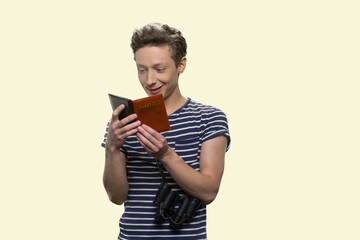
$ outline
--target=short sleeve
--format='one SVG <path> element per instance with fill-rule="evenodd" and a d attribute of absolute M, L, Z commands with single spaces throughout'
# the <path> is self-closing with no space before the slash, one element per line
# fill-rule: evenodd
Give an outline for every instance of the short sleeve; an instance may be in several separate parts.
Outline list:
<path fill-rule="evenodd" d="M 228 124 L 227 118 L 224 112 L 223 113 L 220 109 L 214 108 L 210 111 L 203 112 L 202 117 L 202 127 L 201 142 L 204 142 L 213 138 L 223 135 L 227 137 L 227 146 L 226 151 L 228 151 L 230 147 L 230 143 L 231 141 Z"/>
<path fill-rule="evenodd" d="M 103 140 L 101 144 L 101 146 L 105 148 L 106 144 L 107 136 L 110 122 L 108 122 L 107 125 Z"/>

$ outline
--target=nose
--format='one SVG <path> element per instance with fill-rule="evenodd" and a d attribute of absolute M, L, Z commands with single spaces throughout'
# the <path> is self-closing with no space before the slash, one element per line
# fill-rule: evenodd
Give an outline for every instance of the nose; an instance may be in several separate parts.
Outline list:
<path fill-rule="evenodd" d="M 150 70 L 151 71 L 148 71 L 146 82 L 147 85 L 150 86 L 155 84 L 156 82 L 156 77 L 154 73 Z"/>

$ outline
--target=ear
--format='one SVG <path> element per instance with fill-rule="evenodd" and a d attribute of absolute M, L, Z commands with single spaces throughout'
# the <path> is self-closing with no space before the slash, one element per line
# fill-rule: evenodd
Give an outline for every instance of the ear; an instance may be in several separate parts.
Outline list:
<path fill-rule="evenodd" d="M 180 62 L 177 68 L 178 70 L 178 74 L 179 74 L 183 73 L 186 67 L 187 60 L 186 57 L 183 57 Z"/>

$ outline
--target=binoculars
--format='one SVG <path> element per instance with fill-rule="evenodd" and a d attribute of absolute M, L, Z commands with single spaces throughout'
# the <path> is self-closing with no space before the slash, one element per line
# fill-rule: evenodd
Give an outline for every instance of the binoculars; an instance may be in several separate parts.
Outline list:
<path fill-rule="evenodd" d="M 180 228 L 183 223 L 185 222 L 189 223 L 202 203 L 199 199 L 192 197 L 186 196 L 180 197 L 177 193 L 172 190 L 170 185 L 167 182 L 163 181 L 160 185 L 154 200 L 153 203 L 158 207 L 155 216 L 155 221 L 159 222 L 163 222 L 165 220 L 170 219 L 170 228 L 176 229 Z M 175 206 L 179 201 L 179 207 L 175 210 Z"/>

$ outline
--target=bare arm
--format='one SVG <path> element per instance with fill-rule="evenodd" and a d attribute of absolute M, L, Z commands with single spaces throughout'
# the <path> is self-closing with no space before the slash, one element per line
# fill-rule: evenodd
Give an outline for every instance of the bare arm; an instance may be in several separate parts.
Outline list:
<path fill-rule="evenodd" d="M 109 147 L 106 147 L 105 154 L 105 164 L 103 178 L 103 183 L 108 195 L 111 202 L 121 205 L 125 201 L 127 197 L 128 191 L 128 186 L 126 170 L 126 158 L 124 154 L 119 150 L 112 151 Z"/>
<path fill-rule="evenodd" d="M 165 138 L 160 134 L 148 127 L 143 125 L 139 130 L 137 135 L 140 142 L 148 152 L 151 155 L 160 160 L 169 173 L 180 187 L 188 194 L 198 198 L 205 204 L 210 204 L 215 198 L 218 192 L 224 168 L 224 163 L 227 140 L 225 136 L 219 136 L 204 142 L 202 145 L 200 157 L 200 172 L 197 171 L 190 167 L 184 160 L 179 157 L 173 149 L 168 146 Z"/>
<path fill-rule="evenodd" d="M 118 119 L 120 112 L 124 109 L 124 105 L 120 105 L 113 113 L 111 121 L 109 126 L 108 131 L 105 150 L 105 164 L 103 178 L 103 183 L 109 197 L 110 201 L 116 204 L 122 204 L 126 200 L 128 192 L 128 185 L 126 169 L 126 158 L 125 154 L 120 151 L 120 148 L 124 143 L 127 137 L 137 132 L 136 127 L 140 125 L 139 121 L 126 125 L 131 121 L 136 119 L 136 114 L 133 114 L 125 118 L 120 121 Z"/>

